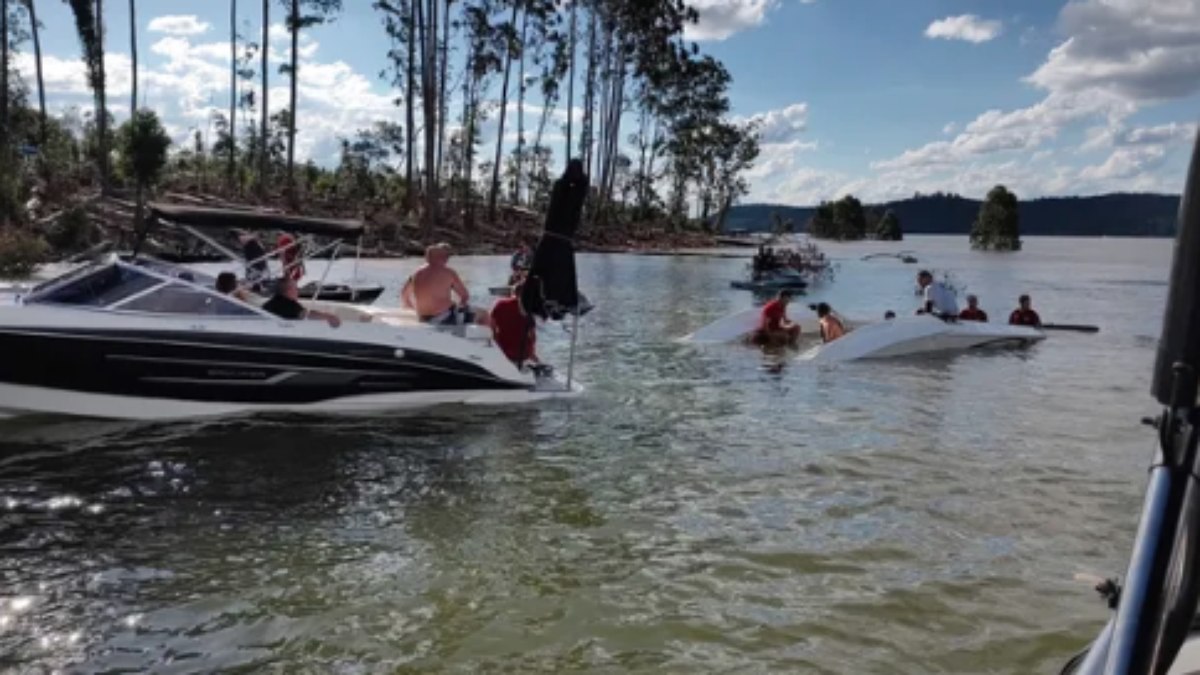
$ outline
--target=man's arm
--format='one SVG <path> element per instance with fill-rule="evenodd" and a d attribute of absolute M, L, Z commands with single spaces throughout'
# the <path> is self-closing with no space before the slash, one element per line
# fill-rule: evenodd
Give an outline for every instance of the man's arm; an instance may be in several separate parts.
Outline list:
<path fill-rule="evenodd" d="M 334 314 L 324 312 L 317 310 L 309 309 L 306 313 L 306 318 L 312 320 L 319 320 L 326 321 L 332 328 L 338 328 L 341 324 L 340 318 Z"/>
<path fill-rule="evenodd" d="M 469 294 L 459 275 L 455 271 L 450 271 L 451 277 L 451 287 L 454 292 L 459 298 L 459 304 L 465 306 L 469 304 Z"/>
<path fill-rule="evenodd" d="M 411 309 L 415 309 L 416 305 L 414 291 L 414 277 L 410 276 L 406 281 L 401 291 L 400 296 L 402 306 Z"/>

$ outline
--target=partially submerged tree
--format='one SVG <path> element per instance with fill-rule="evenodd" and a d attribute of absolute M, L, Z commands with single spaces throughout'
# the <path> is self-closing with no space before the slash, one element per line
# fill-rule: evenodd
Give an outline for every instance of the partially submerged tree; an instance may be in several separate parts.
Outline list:
<path fill-rule="evenodd" d="M 970 240 L 973 248 L 982 250 L 1017 251 L 1021 249 L 1019 226 L 1019 204 L 1017 196 L 1002 185 L 997 185 L 988 194 L 971 229 Z"/>
<path fill-rule="evenodd" d="M 880 220 L 875 232 L 876 239 L 887 241 L 899 241 L 903 240 L 903 234 L 898 216 L 893 211 L 888 210 Z"/>

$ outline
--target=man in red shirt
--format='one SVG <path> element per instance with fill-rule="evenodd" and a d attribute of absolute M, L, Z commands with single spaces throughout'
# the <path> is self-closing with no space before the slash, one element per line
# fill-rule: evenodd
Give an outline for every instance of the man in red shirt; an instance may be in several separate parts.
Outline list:
<path fill-rule="evenodd" d="M 967 296 L 967 308 L 961 311 L 958 318 L 963 321 L 967 321 L 988 322 L 988 315 L 978 307 L 978 300 L 977 296 L 971 294 Z"/>
<path fill-rule="evenodd" d="M 755 343 L 761 345 L 793 344 L 798 340 L 801 330 L 799 325 L 788 320 L 786 313 L 787 307 L 792 297 L 792 292 L 788 290 L 781 290 L 775 299 L 767 303 L 762 309 L 760 324 L 753 337 Z"/>
<path fill-rule="evenodd" d="M 1018 309 L 1014 310 L 1010 316 L 1009 321 L 1009 325 L 1019 325 L 1040 328 L 1042 325 L 1039 314 L 1031 308 L 1031 300 L 1029 295 L 1021 295 L 1019 298 L 1019 305 Z"/>
<path fill-rule="evenodd" d="M 520 303 L 524 282 L 515 285 L 509 297 L 499 299 L 490 311 L 493 339 L 508 359 L 520 367 L 528 362 L 539 363 L 535 352 L 536 338 L 536 325 L 534 319 L 523 310 Z"/>
<path fill-rule="evenodd" d="M 306 271 L 301 256 L 300 247 L 292 236 L 286 233 L 280 233 L 277 242 L 277 249 L 281 251 L 280 259 L 285 270 L 284 275 L 297 282 L 304 277 Z"/>

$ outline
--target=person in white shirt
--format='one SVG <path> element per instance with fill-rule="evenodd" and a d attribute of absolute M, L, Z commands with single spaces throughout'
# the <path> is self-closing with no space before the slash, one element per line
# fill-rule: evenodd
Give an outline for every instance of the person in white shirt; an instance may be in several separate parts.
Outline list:
<path fill-rule="evenodd" d="M 923 270 L 917 274 L 917 283 L 923 291 L 924 303 L 918 314 L 925 313 L 933 314 L 942 318 L 958 316 L 959 312 L 954 293 L 947 288 L 942 283 L 935 281 L 933 276 L 928 270 Z"/>

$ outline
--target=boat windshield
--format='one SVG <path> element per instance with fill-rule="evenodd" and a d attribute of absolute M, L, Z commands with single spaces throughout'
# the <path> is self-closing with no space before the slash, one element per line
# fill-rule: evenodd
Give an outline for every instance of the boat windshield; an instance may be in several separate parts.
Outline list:
<path fill-rule="evenodd" d="M 178 281 L 150 274 L 132 265 L 116 263 L 96 267 L 81 274 L 76 274 L 29 296 L 25 300 L 26 305 L 41 304 L 104 308 L 112 310 L 159 314 L 186 314 L 190 315 L 254 317 L 261 315 L 252 309 L 203 286 L 207 279 L 199 279 L 189 271 L 168 267 L 157 271 L 164 275 L 172 273 Z"/>
<path fill-rule="evenodd" d="M 25 304 L 52 304 L 97 307 L 106 307 L 161 284 L 163 280 L 122 265 L 106 264 L 76 273 L 64 279 L 62 283 L 51 282 L 37 290 L 25 299 Z"/>

